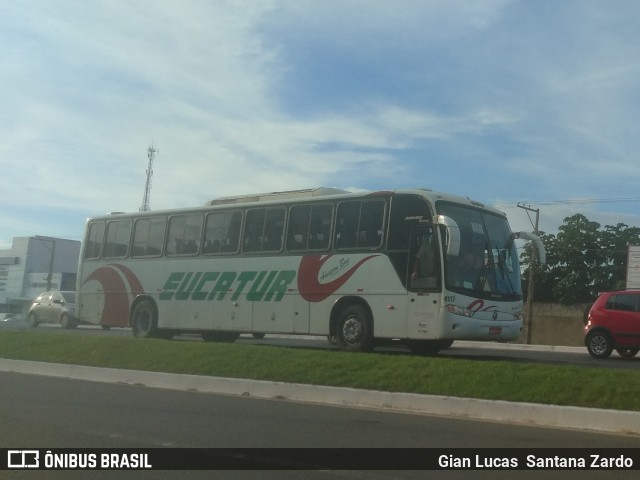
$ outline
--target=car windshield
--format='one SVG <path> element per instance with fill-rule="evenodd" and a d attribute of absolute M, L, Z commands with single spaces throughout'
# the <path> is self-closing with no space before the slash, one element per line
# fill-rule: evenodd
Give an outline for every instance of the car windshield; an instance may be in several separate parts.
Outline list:
<path fill-rule="evenodd" d="M 520 282 L 519 262 L 509 226 L 506 218 L 478 209 L 441 202 L 438 206 L 438 213 L 448 216 L 456 222 L 460 232 L 460 249 L 458 255 L 447 257 L 445 263 L 445 280 L 447 289 L 478 298 L 513 297 L 521 298 L 522 294 Z"/>

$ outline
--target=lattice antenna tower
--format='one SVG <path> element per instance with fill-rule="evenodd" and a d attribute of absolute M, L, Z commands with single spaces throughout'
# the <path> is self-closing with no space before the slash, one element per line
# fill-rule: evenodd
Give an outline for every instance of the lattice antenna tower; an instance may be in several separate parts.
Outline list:
<path fill-rule="evenodd" d="M 148 167 L 146 171 L 147 176 L 145 188 L 142 205 L 139 210 L 141 212 L 146 212 L 150 210 L 149 203 L 153 171 L 153 163 L 156 153 L 159 153 L 159 149 L 156 149 L 152 144 L 148 149 Z"/>

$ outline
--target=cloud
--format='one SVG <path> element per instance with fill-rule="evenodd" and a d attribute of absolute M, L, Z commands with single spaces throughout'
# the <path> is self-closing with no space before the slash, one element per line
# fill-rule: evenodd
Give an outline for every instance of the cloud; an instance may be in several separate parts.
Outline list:
<path fill-rule="evenodd" d="M 472 197 L 484 202 L 627 196 L 636 191 L 640 175 L 636 165 L 640 64 L 635 46 L 640 38 L 634 20 L 640 12 L 636 2 L 621 2 L 616 9 L 596 1 L 561 2 L 405 0 L 394 3 L 364 1 L 157 1 L 40 2 L 27 6 L 19 2 L 0 3 L 0 63 L 0 102 L 4 110 L 0 118 L 0 166 L 3 172 L 4 205 L 0 210 L 3 225 L 15 225 L 9 232 L 74 234 L 83 227 L 84 216 L 116 210 L 135 211 L 141 205 L 149 144 L 158 147 L 151 194 L 151 209 L 198 205 L 217 196 L 322 186 L 368 189 L 424 186 Z M 64 227 L 50 219 L 53 209 L 73 217 Z"/>

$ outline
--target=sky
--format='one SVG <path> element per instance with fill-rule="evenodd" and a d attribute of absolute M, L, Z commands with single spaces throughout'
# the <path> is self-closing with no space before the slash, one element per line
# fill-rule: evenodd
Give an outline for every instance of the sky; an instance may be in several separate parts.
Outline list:
<path fill-rule="evenodd" d="M 633 0 L 321 0 L 13 0 L 0 3 L 0 248 L 10 248 L 13 237 L 43 235 L 80 240 L 87 217 L 114 211 L 137 211 L 142 206 L 150 145 L 156 149 L 149 203 L 151 210 L 197 206 L 220 196 L 332 186 L 357 191 L 422 187 L 469 197 L 507 212 L 513 230 L 533 230 L 534 214 L 517 207 L 518 203 L 539 210 L 539 229 L 554 234 L 565 218 L 579 212 L 602 225 L 640 226 L 640 2 Z"/>

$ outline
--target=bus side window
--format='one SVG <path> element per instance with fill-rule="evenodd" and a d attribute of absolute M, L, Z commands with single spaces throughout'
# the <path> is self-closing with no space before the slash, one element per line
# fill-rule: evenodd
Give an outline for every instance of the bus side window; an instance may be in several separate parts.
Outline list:
<path fill-rule="evenodd" d="M 252 209 L 247 211 L 245 229 L 243 241 L 243 252 L 260 252 L 264 251 L 277 252 L 282 248 L 285 217 L 285 209 L 280 207 L 275 208 L 270 208 Z"/>
<path fill-rule="evenodd" d="M 226 237 L 222 238 L 221 252 L 234 253 L 238 251 L 240 239 L 242 222 L 242 212 L 236 211 L 230 214 L 229 224 L 227 225 Z"/>
<path fill-rule="evenodd" d="M 361 201 L 347 201 L 339 204 L 336 223 L 336 230 L 334 244 L 337 249 L 343 249 L 354 248 L 357 246 L 358 238 L 360 209 Z"/>
<path fill-rule="evenodd" d="M 84 259 L 96 259 L 100 258 L 104 239 L 105 227 L 105 222 L 96 222 L 90 224 L 85 244 Z"/>
<path fill-rule="evenodd" d="M 202 215 L 198 214 L 188 214 L 184 215 L 177 215 L 170 218 L 167 239 L 166 249 L 167 255 L 173 256 L 178 255 L 194 255 L 198 253 L 200 242 L 202 226 Z"/>
<path fill-rule="evenodd" d="M 321 205 L 301 205 L 292 207 L 290 211 L 287 233 L 287 250 L 291 251 L 320 250 L 325 250 L 329 247 L 333 208 L 332 204 L 325 204 Z"/>
<path fill-rule="evenodd" d="M 375 248 L 380 246 L 382 242 L 383 227 L 384 221 L 385 202 L 381 200 L 363 202 L 360 218 L 360 232 L 358 242 L 358 247 L 364 247 Z"/>
<path fill-rule="evenodd" d="M 166 218 L 162 216 L 137 219 L 134 226 L 133 240 L 131 254 L 132 257 L 142 257 L 157 256 L 161 255 L 166 227 Z"/>
<path fill-rule="evenodd" d="M 384 218 L 385 200 L 374 200 L 372 201 L 350 201 L 339 204 L 336 228 L 335 245 L 337 249 L 359 248 L 376 248 L 382 245 Z"/>
<path fill-rule="evenodd" d="M 286 249 L 290 251 L 300 251 L 306 249 L 306 243 L 309 233 L 309 224 L 311 212 L 311 206 L 307 205 L 295 206 L 291 208 L 288 224 Z"/>
<path fill-rule="evenodd" d="M 331 227 L 332 222 L 333 206 L 329 204 L 327 205 L 313 205 L 310 220 L 309 235 L 307 248 L 311 250 L 325 250 L 329 247 Z"/>
<path fill-rule="evenodd" d="M 263 243 L 262 250 L 274 252 L 281 250 L 283 242 L 284 225 L 285 217 L 285 208 L 267 208 L 265 223 Z"/>
<path fill-rule="evenodd" d="M 243 240 L 243 252 L 256 252 L 262 250 L 262 244 L 266 209 L 251 209 L 246 212 L 246 218 L 244 235 Z"/>
<path fill-rule="evenodd" d="M 387 248 L 393 251 L 406 251 L 409 249 L 411 226 L 419 221 L 429 221 L 432 215 L 428 204 L 420 197 L 416 195 L 396 195 L 392 197 L 391 206 L 391 213 L 389 219 L 388 237 Z"/>
<path fill-rule="evenodd" d="M 205 237 L 203 247 L 203 253 L 208 254 L 231 253 L 236 253 L 238 246 L 241 221 L 241 211 L 234 211 L 232 212 L 216 212 L 212 213 L 207 216 L 205 231 Z"/>
<path fill-rule="evenodd" d="M 131 234 L 132 227 L 131 220 L 126 220 L 110 221 L 107 225 L 107 232 L 105 246 L 103 256 L 106 258 L 122 258 L 127 256 Z"/>

